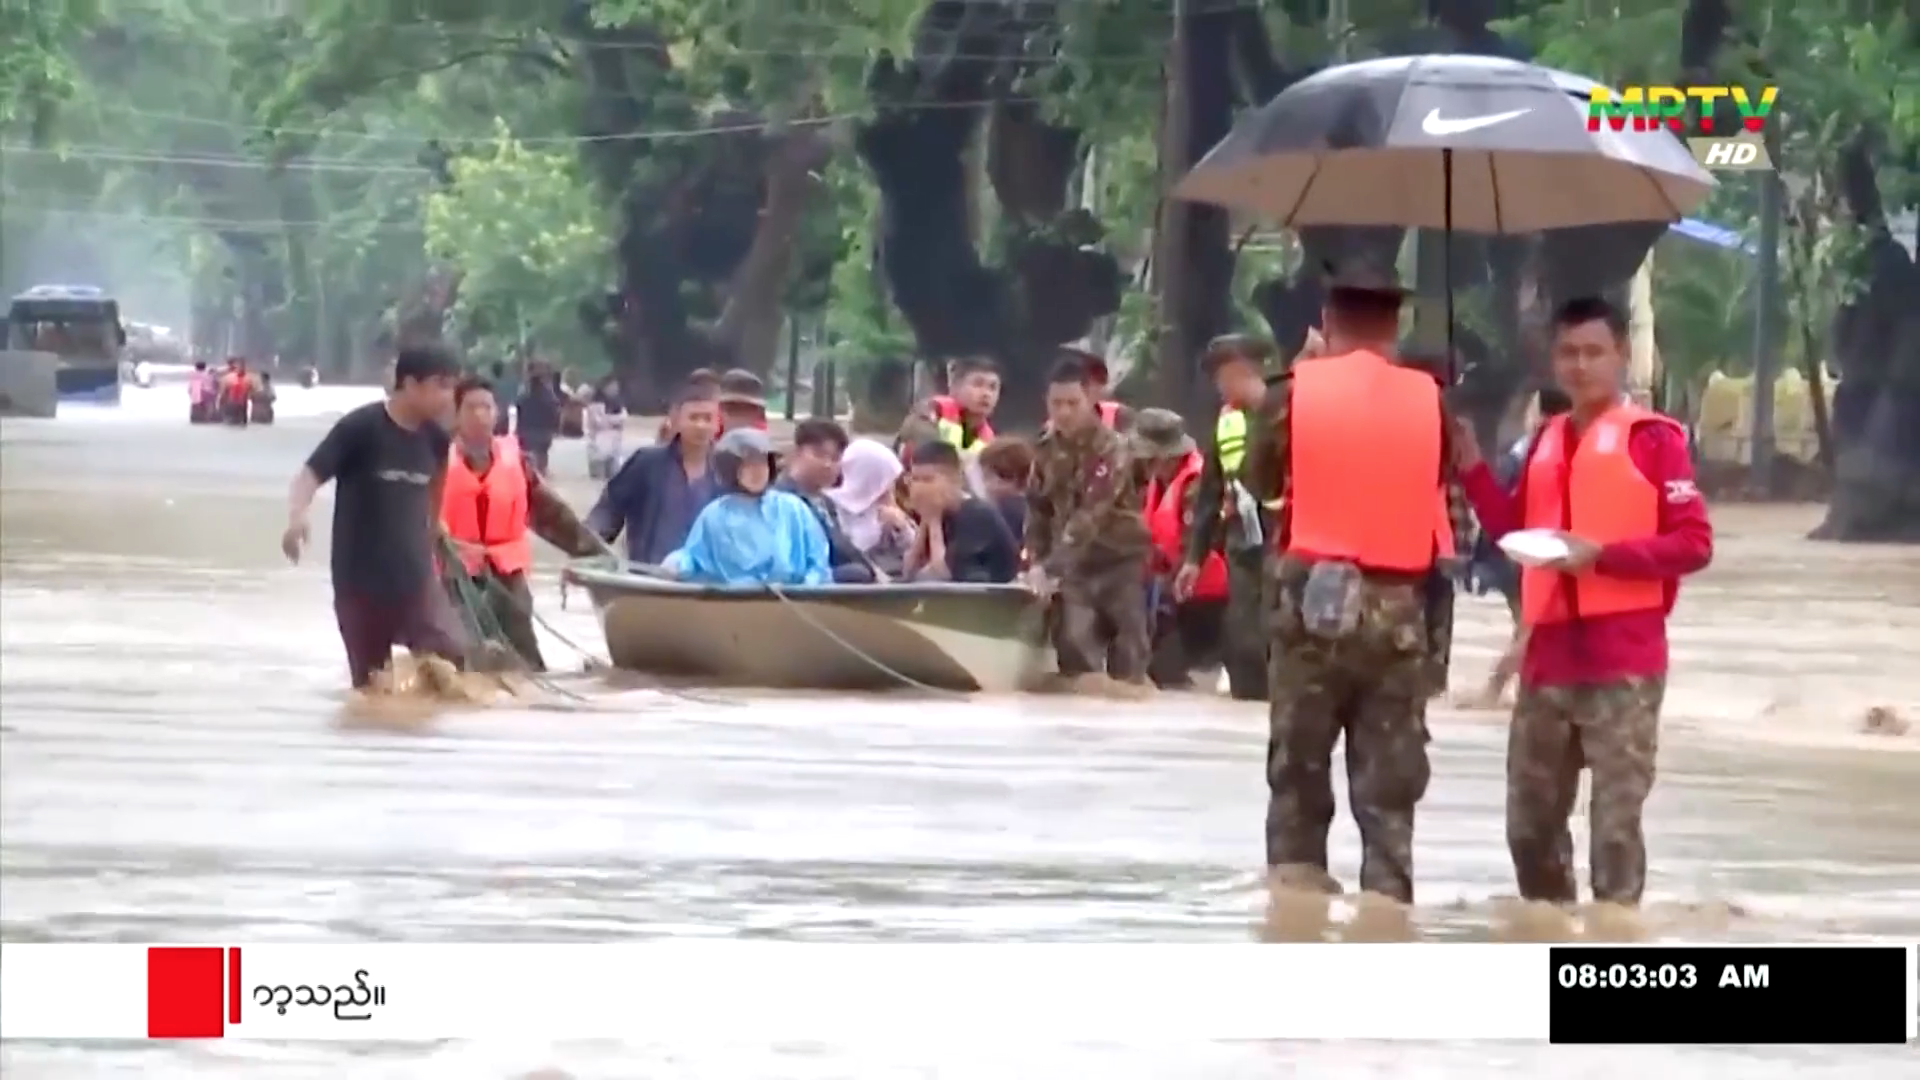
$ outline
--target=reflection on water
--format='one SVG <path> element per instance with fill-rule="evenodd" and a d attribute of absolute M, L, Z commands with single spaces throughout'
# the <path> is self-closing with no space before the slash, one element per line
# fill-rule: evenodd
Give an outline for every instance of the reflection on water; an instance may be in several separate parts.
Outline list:
<path fill-rule="evenodd" d="M 341 723 L 348 714 L 324 581 L 325 528 L 305 566 L 287 569 L 275 550 L 285 483 L 328 416 L 371 396 L 355 389 L 283 390 L 280 427 L 242 431 L 187 427 L 175 387 L 131 394 L 125 410 L 1 427 L 0 686 L 6 728 L 0 762 L 0 933 L 8 940 L 598 940 L 683 934 L 809 940 L 1245 940 L 1252 936 L 1451 940 L 1567 937 L 1565 921 L 1500 899 L 1511 887 L 1500 822 L 1503 727 L 1493 715 L 1445 712 L 1436 719 L 1435 784 L 1420 816 L 1420 908 L 1410 916 L 1343 899 L 1322 913 L 1270 907 L 1258 872 L 1263 718 L 1257 707 L 1187 697 L 1128 707 L 1039 698 L 979 702 L 754 697 L 730 692 L 691 697 L 575 679 L 594 709 L 444 709 L 391 731 Z M 1905 552 L 1803 545 L 1806 511 L 1725 510 L 1718 566 L 1691 588 L 1680 612 L 1665 771 L 1651 808 L 1652 902 L 1644 918 L 1599 931 L 1669 938 L 1795 939 L 1920 933 L 1920 756 L 1902 752 L 1920 739 L 1851 734 L 1874 704 L 1914 711 L 1920 638 L 1920 561 Z M 1685 1076 L 1733 1066 L 1750 1076 L 1825 1076 L 1900 1060 L 1863 1051 L 1553 1051 L 1505 1046 L 1064 1047 L 1016 1056 L 989 1048 L 775 1047 L 695 1050 L 637 1042 L 579 1046 L 99 1048 L 6 1046 L 9 1078 L 201 1075 L 505 1077 L 556 1064 L 581 1077 L 1267 1076 L 1293 1065 L 1336 1076 L 1619 1075 L 1632 1068 Z M 1499 605 L 1465 601 L 1456 682 L 1475 684 L 1506 636 Z M 549 576 L 540 603 L 569 638 L 599 641 L 580 602 L 564 613 Z M 1336 873 L 1352 881 L 1357 854 L 1350 824 L 1336 826 Z M 562 474 L 584 473 L 576 445 L 557 457 Z"/>

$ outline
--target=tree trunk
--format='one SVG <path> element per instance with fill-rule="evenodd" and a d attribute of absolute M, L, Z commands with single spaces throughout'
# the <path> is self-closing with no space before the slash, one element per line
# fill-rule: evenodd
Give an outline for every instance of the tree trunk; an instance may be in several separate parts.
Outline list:
<path fill-rule="evenodd" d="M 780 353 L 783 323 L 781 301 L 792 261 L 796 231 L 808 203 L 819 184 L 815 172 L 825 165 L 830 148 L 817 128 L 805 128 L 776 136 L 766 165 L 765 199 L 750 248 L 735 270 L 725 306 L 711 333 L 714 343 L 732 356 L 732 364 L 767 377 Z"/>

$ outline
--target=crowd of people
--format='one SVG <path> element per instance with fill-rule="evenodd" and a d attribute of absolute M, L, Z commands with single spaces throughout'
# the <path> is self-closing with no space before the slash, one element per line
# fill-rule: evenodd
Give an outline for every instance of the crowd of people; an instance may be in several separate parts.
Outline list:
<path fill-rule="evenodd" d="M 243 357 L 230 357 L 221 369 L 215 370 L 204 360 L 195 362 L 188 381 L 189 423 L 198 424 L 217 423 L 242 427 L 252 424 L 273 424 L 277 394 L 270 371 L 251 369 Z"/>
<path fill-rule="evenodd" d="M 538 669 L 526 579 L 532 534 L 580 556 L 618 542 L 637 571 L 713 586 L 886 586 L 900 582 L 1022 583 L 1045 602 L 1061 676 L 1130 691 L 1186 685 L 1200 669 L 1223 666 L 1234 697 L 1270 701 L 1266 862 L 1283 878 L 1314 888 L 1327 882 L 1333 747 L 1344 739 L 1351 806 L 1362 839 L 1362 888 L 1410 902 L 1415 811 L 1429 783 L 1427 703 L 1445 688 L 1453 591 L 1476 541 L 1524 529 L 1557 533 L 1566 554 L 1497 581 L 1515 610 L 1517 694 L 1508 760 L 1508 842 L 1523 897 L 1574 900 L 1569 816 L 1582 767 L 1593 770 L 1592 882 L 1596 899 L 1637 904 L 1646 879 L 1641 810 L 1650 789 L 1668 656 L 1665 625 L 1681 579 L 1709 562 L 1713 539 L 1680 426 L 1626 398 L 1627 325 L 1619 310 L 1599 299 L 1569 302 L 1555 314 L 1551 367 L 1557 392 L 1500 477 L 1480 459 L 1474 434 L 1449 412 L 1442 378 L 1396 350 L 1405 292 L 1390 274 L 1356 267 L 1329 280 L 1320 327 L 1283 367 L 1271 342 L 1240 334 L 1216 339 L 1199 359 L 1223 403 L 1202 446 L 1175 412 L 1118 406 L 1101 357 L 1064 347 L 1047 381 L 1045 428 L 1031 441 L 993 433 L 1002 382 L 991 362 L 968 358 L 951 366 L 948 391 L 922 402 L 894 441 L 856 438 L 827 417 L 801 421 L 786 448 L 772 442 L 758 382 L 698 371 L 677 389 L 657 442 L 624 457 L 583 520 L 545 486 L 544 397 L 469 375 L 433 349 L 401 352 L 390 397 L 343 416 L 294 480 L 285 552 L 298 559 L 314 492 L 337 481 L 333 555 L 336 608 L 355 686 L 365 685 L 396 644 L 461 657 L 445 628 L 443 576 L 494 588 L 514 651 Z M 501 399 L 518 396 L 520 436 L 500 433 Z M 458 565 L 434 567 L 436 542 Z M 434 420 L 455 414 L 451 438 Z"/>

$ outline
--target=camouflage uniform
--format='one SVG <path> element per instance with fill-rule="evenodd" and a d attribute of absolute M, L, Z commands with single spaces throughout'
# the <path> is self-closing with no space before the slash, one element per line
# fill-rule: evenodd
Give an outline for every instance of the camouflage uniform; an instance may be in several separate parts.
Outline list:
<path fill-rule="evenodd" d="M 1029 484 L 1025 545 L 1034 566 L 1042 567 L 1058 585 L 1058 631 L 1056 638 L 1061 674 L 1071 676 L 1097 672 L 1104 665 L 1114 679 L 1137 683 L 1145 678 L 1150 646 L 1144 589 L 1150 546 L 1127 438 L 1113 429 L 1097 426 L 1073 434 L 1045 431 L 1035 445 L 1035 464 Z"/>
<path fill-rule="evenodd" d="M 1645 885 L 1646 851 L 1642 827 L 1643 807 L 1654 783 L 1659 715 L 1665 687 L 1665 676 L 1627 678 L 1594 685 L 1521 687 L 1512 717 L 1507 760 L 1507 838 L 1520 893 L 1524 899 L 1568 903 L 1578 900 L 1569 822 L 1583 766 L 1592 770 L 1590 875 L 1594 900 L 1630 905 L 1639 903 Z"/>
<path fill-rule="evenodd" d="M 1434 578 L 1366 576 L 1361 587 L 1359 625 L 1351 636 L 1333 643 L 1306 632 L 1301 613 L 1301 596 L 1310 566 L 1284 555 L 1267 560 L 1270 694 L 1269 805 L 1265 830 L 1269 867 L 1305 866 L 1324 872 L 1328 865 L 1327 836 L 1335 812 L 1330 774 L 1333 745 L 1345 734 L 1350 806 L 1363 842 L 1360 887 L 1409 903 L 1413 895 L 1412 852 L 1415 810 L 1430 781 L 1425 710 L 1443 663 L 1435 647 L 1451 629 L 1435 630 L 1431 610 Z M 1248 470 L 1255 491 L 1287 492 L 1290 383 L 1283 381 L 1269 397 L 1269 421 L 1258 425 Z M 1443 407 L 1442 475 L 1456 549 L 1461 551 L 1472 526 L 1471 511 L 1451 467 L 1451 419 Z"/>
<path fill-rule="evenodd" d="M 1228 605 L 1223 624 L 1223 657 L 1234 697 L 1241 700 L 1264 700 L 1267 696 L 1267 635 L 1263 601 L 1264 581 L 1264 547 L 1243 543 L 1234 503 L 1229 497 L 1228 481 L 1237 478 L 1263 506 L 1276 494 L 1257 485 L 1250 466 L 1280 395 L 1277 388 L 1284 376 L 1271 378 L 1266 402 L 1250 416 L 1247 452 L 1239 477 L 1229 477 L 1224 470 L 1216 440 L 1217 425 L 1207 433 L 1202 474 L 1194 486 L 1194 510 L 1186 536 L 1185 562 L 1198 565 L 1208 552 L 1222 551 L 1228 571 Z M 1270 515 L 1263 515 L 1262 536 L 1271 535 Z"/>

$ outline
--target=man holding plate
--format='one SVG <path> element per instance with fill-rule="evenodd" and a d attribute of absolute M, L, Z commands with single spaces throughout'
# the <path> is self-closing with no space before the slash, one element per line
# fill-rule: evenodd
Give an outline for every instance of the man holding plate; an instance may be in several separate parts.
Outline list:
<path fill-rule="evenodd" d="M 1526 636 L 1508 749 L 1507 838 L 1521 896 L 1568 904 L 1578 900 L 1569 821 L 1582 767 L 1592 770 L 1590 878 L 1595 901 L 1638 905 L 1647 871 L 1642 812 L 1655 778 L 1659 717 L 1669 662 L 1666 626 L 1682 578 L 1703 569 L 1711 561 L 1713 534 L 1693 473 L 1684 429 L 1672 419 L 1630 403 L 1623 395 L 1628 365 L 1628 323 L 1622 312 L 1602 299 L 1581 299 L 1564 304 L 1555 314 L 1552 365 L 1555 382 L 1571 401 L 1571 412 L 1542 421 L 1513 491 L 1502 486 L 1468 437 L 1453 440 L 1463 481 L 1483 529 L 1522 565 L 1519 613 Z"/>

